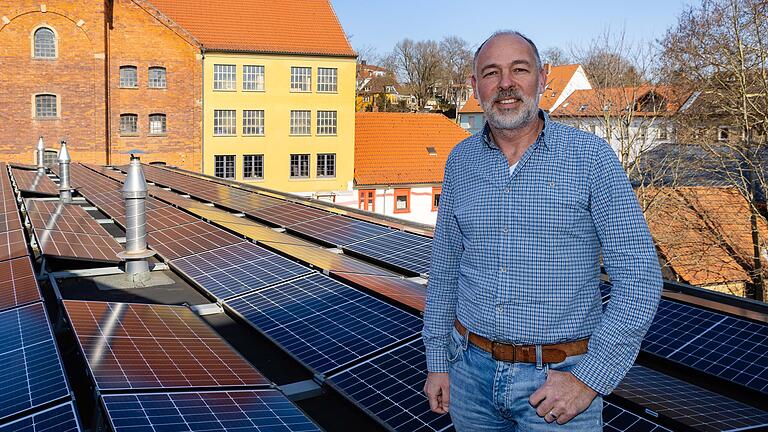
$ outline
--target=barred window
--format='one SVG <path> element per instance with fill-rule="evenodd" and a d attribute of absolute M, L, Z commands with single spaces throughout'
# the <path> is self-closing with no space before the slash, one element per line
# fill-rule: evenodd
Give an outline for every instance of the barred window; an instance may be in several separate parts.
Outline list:
<path fill-rule="evenodd" d="M 317 177 L 323 177 L 327 178 L 336 176 L 336 172 L 335 168 L 336 164 L 336 154 L 332 153 L 327 154 L 317 154 Z"/>
<path fill-rule="evenodd" d="M 229 179 L 235 179 L 235 155 L 214 155 L 214 175 L 217 177 Z"/>
<path fill-rule="evenodd" d="M 120 114 L 120 135 L 130 135 L 138 133 L 138 114 Z"/>
<path fill-rule="evenodd" d="M 42 27 L 35 31 L 34 36 L 34 51 L 33 56 L 36 58 L 55 58 L 57 54 L 56 51 L 56 38 L 54 33 L 50 28 Z"/>
<path fill-rule="evenodd" d="M 291 91 L 295 91 L 308 92 L 311 90 L 311 67 L 291 67 L 290 88 Z"/>
<path fill-rule="evenodd" d="M 166 114 L 157 113 L 155 114 L 149 114 L 149 135 L 159 135 L 166 134 L 167 131 L 166 126 Z"/>
<path fill-rule="evenodd" d="M 213 134 L 219 136 L 236 135 L 236 110 L 214 110 Z"/>
<path fill-rule="evenodd" d="M 318 92 L 337 92 L 337 68 L 318 68 Z"/>
<path fill-rule="evenodd" d="M 43 158 L 43 162 L 45 166 L 54 166 L 58 164 L 58 152 L 55 150 L 45 150 L 44 153 Z"/>
<path fill-rule="evenodd" d="M 41 94 L 35 96 L 35 116 L 38 118 L 54 118 L 58 117 L 57 106 L 57 96 L 50 94 Z"/>
<path fill-rule="evenodd" d="M 251 155 L 243 155 L 243 179 L 264 179 L 264 155 L 260 154 L 253 154 Z"/>
<path fill-rule="evenodd" d="M 215 64 L 214 67 L 213 90 L 236 90 L 236 65 L 229 65 Z"/>
<path fill-rule="evenodd" d="M 155 88 L 159 89 L 166 88 L 166 68 L 162 67 L 150 67 L 148 74 L 148 88 Z"/>
<path fill-rule="evenodd" d="M 248 65 L 243 65 L 243 91 L 264 91 L 265 83 L 264 66 Z"/>
<path fill-rule="evenodd" d="M 311 135 L 311 111 L 307 110 L 292 110 L 290 113 L 290 135 Z"/>
<path fill-rule="evenodd" d="M 264 135 L 264 110 L 244 110 L 243 113 L 243 132 L 242 130 L 243 135 Z"/>
<path fill-rule="evenodd" d="M 134 66 L 120 66 L 120 87 L 125 88 L 134 88 L 138 87 L 137 72 L 137 68 Z"/>
<path fill-rule="evenodd" d="M 290 178 L 309 178 L 309 154 L 290 154 Z"/>
<path fill-rule="evenodd" d="M 337 111 L 317 111 L 317 135 L 337 135 Z"/>

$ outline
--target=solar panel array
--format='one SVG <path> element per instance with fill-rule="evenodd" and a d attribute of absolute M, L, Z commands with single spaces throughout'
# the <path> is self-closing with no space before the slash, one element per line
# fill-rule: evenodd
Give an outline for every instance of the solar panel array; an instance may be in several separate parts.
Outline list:
<path fill-rule="evenodd" d="M 27 170 L 15 168 L 12 168 L 11 171 L 17 188 L 22 191 L 48 195 L 59 195 L 58 186 L 45 174 L 41 174 L 34 170 Z"/>
<path fill-rule="evenodd" d="M 401 231 L 391 232 L 391 233 L 347 245 L 342 249 L 364 256 L 369 256 L 391 265 L 419 275 L 428 273 L 431 254 L 432 239 Z"/>
<path fill-rule="evenodd" d="M 12 421 L 6 424 L 0 425 L 0 432 L 71 432 L 80 431 L 79 421 L 72 402 L 67 402 L 62 404 Z"/>
<path fill-rule="evenodd" d="M 20 306 L 42 300 L 30 259 L 28 256 L 18 258 L 4 261 L 0 261 L 0 291 L 0 311 Z"/>
<path fill-rule="evenodd" d="M 604 401 L 603 412 L 603 432 L 671 432 L 671 430 L 666 428 L 651 421 L 643 418 L 612 403 Z"/>

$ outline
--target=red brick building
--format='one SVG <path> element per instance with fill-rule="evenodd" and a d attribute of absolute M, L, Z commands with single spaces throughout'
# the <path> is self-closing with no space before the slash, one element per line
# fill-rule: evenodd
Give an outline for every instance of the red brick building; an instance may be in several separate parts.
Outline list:
<path fill-rule="evenodd" d="M 44 135 L 47 149 L 57 150 L 59 139 L 65 137 L 74 160 L 101 164 L 126 162 L 127 158 L 122 152 L 135 148 L 148 152 L 145 161 L 160 160 L 198 171 L 201 163 L 202 83 L 202 62 L 200 45 L 190 34 L 166 18 L 145 0 L 52 0 L 48 1 L 0 0 L 0 139 L 0 160 L 34 164 L 34 147 L 39 135 Z"/>

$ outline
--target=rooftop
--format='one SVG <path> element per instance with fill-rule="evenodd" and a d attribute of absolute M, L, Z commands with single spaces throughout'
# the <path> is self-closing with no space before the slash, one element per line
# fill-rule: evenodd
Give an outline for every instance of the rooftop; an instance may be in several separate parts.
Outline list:
<path fill-rule="evenodd" d="M 553 116 L 570 116 L 574 117 L 603 116 L 606 112 L 617 115 L 630 109 L 634 111 L 633 116 L 655 116 L 672 114 L 682 107 L 691 96 L 691 93 L 683 92 L 673 86 L 640 86 L 636 87 L 608 88 L 602 89 L 576 90 L 553 112 Z"/>

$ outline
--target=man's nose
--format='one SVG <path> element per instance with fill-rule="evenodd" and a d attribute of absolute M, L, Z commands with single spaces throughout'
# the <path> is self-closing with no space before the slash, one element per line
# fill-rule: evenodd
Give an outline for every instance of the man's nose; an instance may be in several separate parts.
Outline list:
<path fill-rule="evenodd" d="M 516 86 L 516 83 L 513 78 L 511 73 L 506 72 L 502 72 L 501 75 L 499 83 L 499 88 L 505 90 L 512 88 Z"/>

